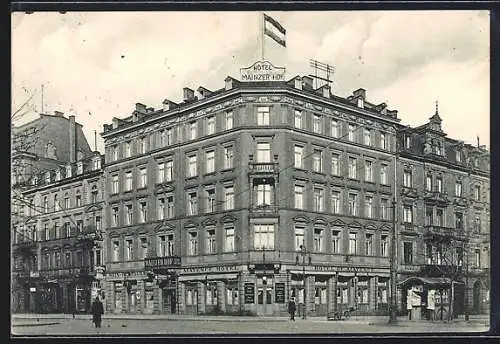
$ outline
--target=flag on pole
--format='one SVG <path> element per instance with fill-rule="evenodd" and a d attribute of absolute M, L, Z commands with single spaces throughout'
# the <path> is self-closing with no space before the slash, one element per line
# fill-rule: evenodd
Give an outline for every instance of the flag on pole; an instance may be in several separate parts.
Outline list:
<path fill-rule="evenodd" d="M 271 17 L 265 14 L 263 14 L 264 18 L 264 34 L 268 36 L 284 47 L 286 47 L 285 37 L 286 31 L 281 24 Z"/>

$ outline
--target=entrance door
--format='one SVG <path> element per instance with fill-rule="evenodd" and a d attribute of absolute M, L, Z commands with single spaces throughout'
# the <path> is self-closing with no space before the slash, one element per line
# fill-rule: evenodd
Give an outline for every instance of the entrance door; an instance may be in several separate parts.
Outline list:
<path fill-rule="evenodd" d="M 273 287 L 272 280 L 268 279 L 264 285 L 260 279 L 257 288 L 257 315 L 272 315 L 274 310 L 273 303 L 274 303 L 273 296 L 273 292 L 274 288 Z"/>
<path fill-rule="evenodd" d="M 473 313 L 475 314 L 479 314 L 481 310 L 481 297 L 480 299 L 481 293 L 481 285 L 480 281 L 476 281 L 473 286 Z"/>
<path fill-rule="evenodd" d="M 129 294 L 128 295 L 129 313 L 136 313 L 137 309 L 137 295 L 135 290 L 131 290 Z"/>
<path fill-rule="evenodd" d="M 175 289 L 173 288 L 164 288 L 163 291 L 163 313 L 170 314 L 175 314 L 177 305 L 176 300 L 176 296 Z"/>

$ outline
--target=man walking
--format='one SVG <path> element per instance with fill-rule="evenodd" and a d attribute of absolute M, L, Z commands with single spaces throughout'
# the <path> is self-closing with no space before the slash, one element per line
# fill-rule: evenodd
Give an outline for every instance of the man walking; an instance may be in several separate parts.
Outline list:
<path fill-rule="evenodd" d="M 103 306 L 102 302 L 100 301 L 98 295 L 92 305 L 93 322 L 94 322 L 96 328 L 100 328 L 101 327 L 102 315 L 104 313 Z"/>
<path fill-rule="evenodd" d="M 295 316 L 296 306 L 294 298 L 292 298 L 294 297 L 290 298 L 288 305 L 288 311 L 290 315 L 290 320 L 291 320 L 295 321 Z"/>

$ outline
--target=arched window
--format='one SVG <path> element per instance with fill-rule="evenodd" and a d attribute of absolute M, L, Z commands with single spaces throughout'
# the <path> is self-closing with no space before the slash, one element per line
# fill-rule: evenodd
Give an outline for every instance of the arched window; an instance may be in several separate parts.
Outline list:
<path fill-rule="evenodd" d="M 43 209 L 45 213 L 48 213 L 48 207 L 49 209 L 48 202 L 48 198 L 46 195 L 43 199 Z"/>
<path fill-rule="evenodd" d="M 91 196 L 91 203 L 97 203 L 98 195 L 98 191 L 96 186 L 95 185 L 92 187 Z"/>

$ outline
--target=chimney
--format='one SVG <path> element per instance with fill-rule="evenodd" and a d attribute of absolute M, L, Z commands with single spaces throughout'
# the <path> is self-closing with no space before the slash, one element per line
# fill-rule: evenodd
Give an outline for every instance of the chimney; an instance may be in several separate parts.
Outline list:
<path fill-rule="evenodd" d="M 329 85 L 325 85 L 320 89 L 322 89 L 322 93 L 323 97 L 328 98 L 330 98 L 330 87 Z"/>
<path fill-rule="evenodd" d="M 70 153 L 69 161 L 72 163 L 76 161 L 76 133 L 75 116 L 70 114 L 69 119 L 69 155 Z"/>
<path fill-rule="evenodd" d="M 197 89 L 198 94 L 200 95 L 199 99 L 202 99 L 207 97 L 211 95 L 212 93 L 211 91 L 201 86 Z"/>
<path fill-rule="evenodd" d="M 174 108 L 177 104 L 167 99 L 166 98 L 163 102 L 163 111 L 168 111 Z"/>
<path fill-rule="evenodd" d="M 356 98 L 361 98 L 363 101 L 366 100 L 366 90 L 362 88 L 361 88 L 354 91 L 353 92 L 353 96 Z"/>
<path fill-rule="evenodd" d="M 229 90 L 233 88 L 234 86 L 234 81 L 236 81 L 232 78 L 228 76 L 225 80 L 225 90 Z"/>
<path fill-rule="evenodd" d="M 119 124 L 119 122 L 118 118 L 114 117 L 112 120 L 112 128 L 114 129 L 118 128 Z"/>
<path fill-rule="evenodd" d="M 183 89 L 183 98 L 184 102 L 186 102 L 194 100 L 194 91 L 192 89 L 185 87 Z"/>
<path fill-rule="evenodd" d="M 145 105 L 141 103 L 136 103 L 136 111 L 143 113 L 146 113 L 147 111 L 146 109 L 146 105 Z"/>
<path fill-rule="evenodd" d="M 296 77 L 294 80 L 294 87 L 297 89 L 302 90 L 302 79 L 300 77 Z"/>
<path fill-rule="evenodd" d="M 64 117 L 64 113 L 56 110 L 55 112 L 54 110 L 54 115 L 60 117 Z"/>

